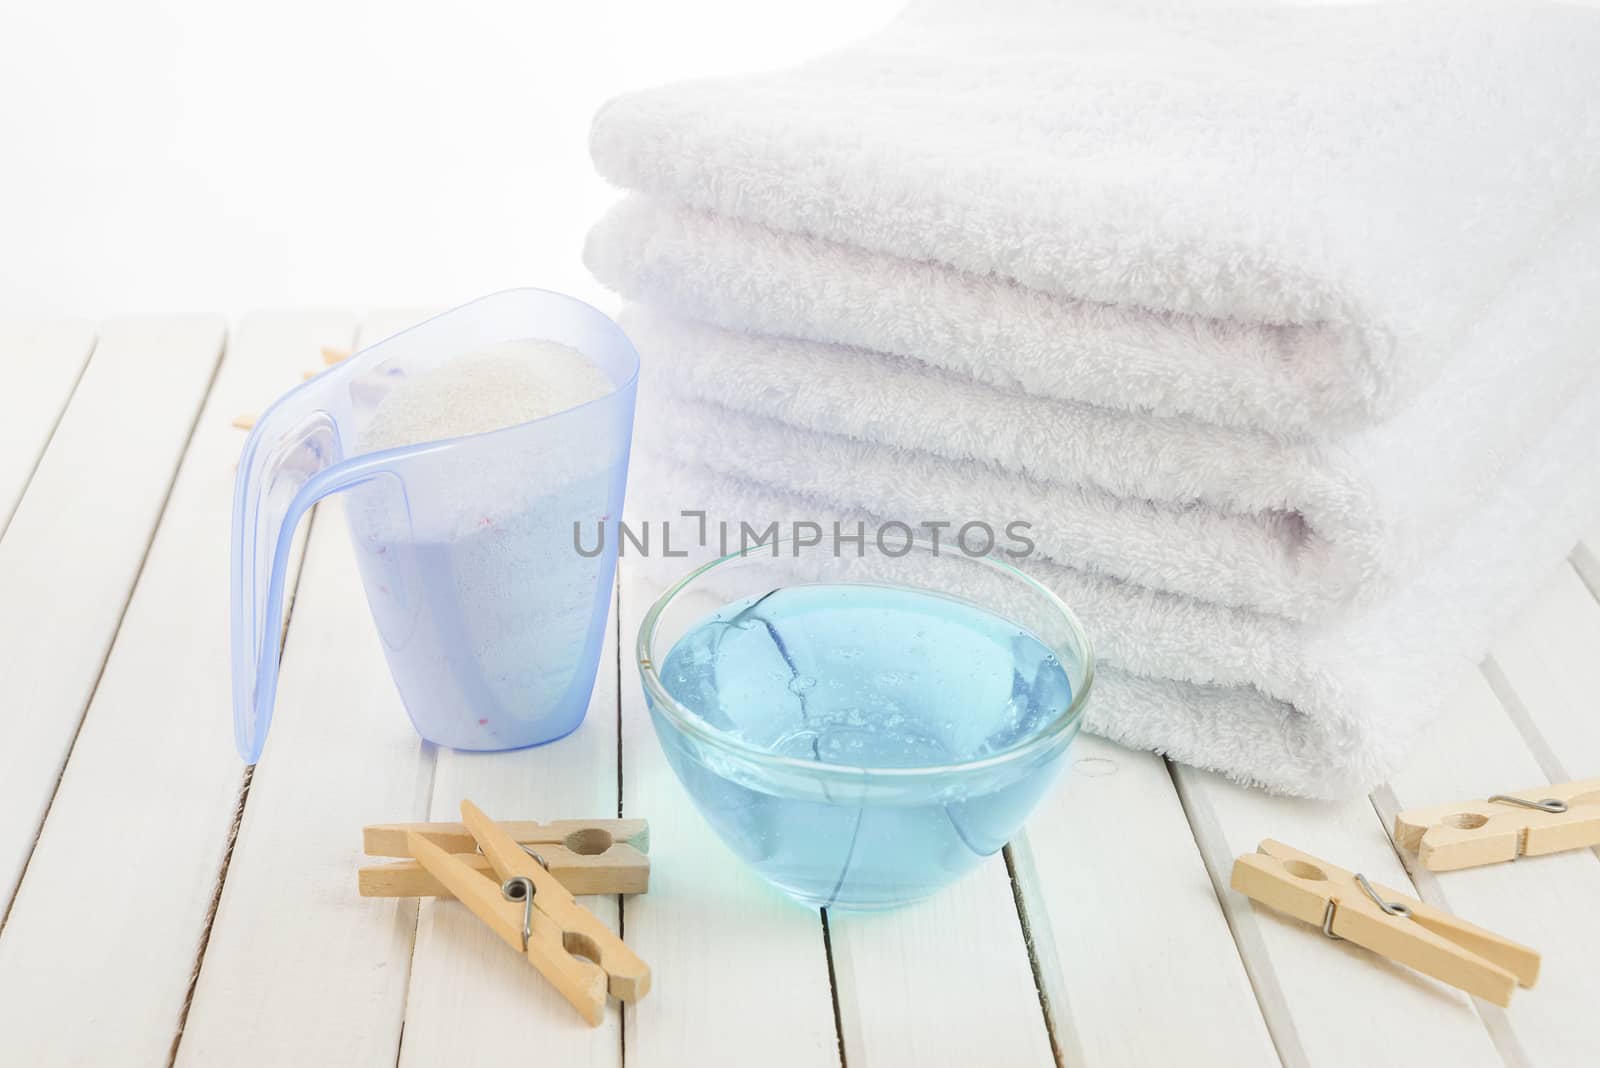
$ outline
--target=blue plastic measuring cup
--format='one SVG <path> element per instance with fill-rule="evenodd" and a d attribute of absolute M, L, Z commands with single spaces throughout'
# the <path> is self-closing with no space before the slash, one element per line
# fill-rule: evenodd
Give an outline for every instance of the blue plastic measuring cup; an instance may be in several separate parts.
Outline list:
<path fill-rule="evenodd" d="M 527 289 L 501 292 L 448 312 L 363 350 L 283 396 L 258 420 L 244 447 L 235 486 L 232 553 L 233 706 L 237 747 L 247 763 L 260 757 L 273 712 L 286 571 L 296 525 L 316 500 L 340 492 L 370 606 L 403 702 L 419 734 L 431 742 L 469 751 L 517 748 L 555 740 L 580 725 L 593 687 L 613 581 L 639 368 L 636 350 L 614 322 L 588 305 L 558 293 Z M 384 396 L 399 383 L 466 353 L 526 338 L 557 342 L 583 352 L 614 385 L 611 393 L 568 410 L 491 432 L 376 451 L 363 451 L 363 434 Z"/>

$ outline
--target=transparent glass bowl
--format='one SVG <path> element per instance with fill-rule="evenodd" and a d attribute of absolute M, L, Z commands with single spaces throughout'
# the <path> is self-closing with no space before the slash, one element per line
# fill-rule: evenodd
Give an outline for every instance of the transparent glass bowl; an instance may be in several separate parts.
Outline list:
<path fill-rule="evenodd" d="M 1058 597 L 1006 563 L 924 540 L 894 539 L 887 552 L 868 537 L 864 545 L 844 544 L 842 556 L 830 538 L 814 546 L 791 540 L 757 546 L 710 562 L 671 587 L 648 611 L 637 638 L 637 657 L 652 721 L 667 758 L 701 813 L 735 852 L 778 888 L 808 905 L 868 910 L 896 907 L 925 897 L 977 866 L 1011 838 L 1054 780 L 1078 730 L 1094 676 L 1090 643 L 1076 617 Z M 863 767 L 768 751 L 707 719 L 728 712 L 687 706 L 668 692 L 659 670 L 683 635 L 725 605 L 783 588 L 858 584 L 923 591 L 1000 617 L 1038 639 L 1057 657 L 1071 684 L 1071 700 L 1013 743 L 971 759 L 921 766 Z M 938 710 L 946 725 L 997 710 L 955 706 Z M 806 685 L 828 685 L 827 669 L 820 666 Z"/>

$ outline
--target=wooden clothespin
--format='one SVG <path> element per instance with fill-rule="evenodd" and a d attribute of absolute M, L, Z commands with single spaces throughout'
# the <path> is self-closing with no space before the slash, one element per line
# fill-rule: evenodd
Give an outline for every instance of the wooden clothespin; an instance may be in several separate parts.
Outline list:
<path fill-rule="evenodd" d="M 1231 886 L 1251 899 L 1313 925 L 1318 925 L 1329 938 L 1349 941 L 1411 967 L 1434 978 L 1505 1007 L 1516 985 L 1532 986 L 1539 974 L 1539 953 L 1460 920 L 1446 912 L 1372 883 L 1361 874 L 1349 872 L 1278 842 L 1265 839 L 1254 853 L 1238 857 L 1232 872 Z"/>
<path fill-rule="evenodd" d="M 517 843 L 534 851 L 552 874 L 572 894 L 638 894 L 647 892 L 649 879 L 648 826 L 645 820 L 618 820 L 504 821 L 497 825 Z M 463 823 L 420 823 L 412 824 L 369 825 L 363 829 L 364 852 L 374 856 L 410 857 L 406 835 L 416 833 L 448 853 L 463 854 L 462 861 L 487 875 L 492 869 L 486 857 L 476 853 L 477 842 Z M 359 893 L 365 897 L 448 896 L 448 890 L 414 859 L 363 867 L 358 872 Z"/>
<path fill-rule="evenodd" d="M 1403 847 L 1417 853 L 1424 867 L 1433 871 L 1449 871 L 1580 848 L 1600 845 L 1600 778 L 1591 780 L 1539 787 L 1462 802 L 1403 811 L 1395 819 L 1395 841 Z"/>
<path fill-rule="evenodd" d="M 407 849 L 425 870 L 549 980 L 592 1026 L 604 1018 L 607 992 L 626 1002 L 641 998 L 650 991 L 650 970 L 631 949 L 594 915 L 576 904 L 572 894 L 514 839 L 469 801 L 461 802 L 464 826 L 494 873 L 490 875 L 461 856 L 454 855 L 416 831 L 406 832 Z"/>

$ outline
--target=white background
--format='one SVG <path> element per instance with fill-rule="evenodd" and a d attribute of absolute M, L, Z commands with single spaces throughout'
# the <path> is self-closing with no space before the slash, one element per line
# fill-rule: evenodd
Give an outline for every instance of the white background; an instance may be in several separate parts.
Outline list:
<path fill-rule="evenodd" d="M 154 3 L 0 0 L 0 315 L 68 314 L 96 318 L 124 312 L 241 311 L 283 305 L 448 305 L 513 285 L 540 285 L 610 304 L 579 262 L 583 234 L 615 194 L 594 176 L 585 147 L 590 116 L 609 95 L 669 80 L 785 64 L 867 33 L 886 21 L 903 0 L 814 0 L 786 5 L 753 0 L 379 2 L 375 0 L 289 0 L 247 6 L 223 0 L 166 0 Z"/>

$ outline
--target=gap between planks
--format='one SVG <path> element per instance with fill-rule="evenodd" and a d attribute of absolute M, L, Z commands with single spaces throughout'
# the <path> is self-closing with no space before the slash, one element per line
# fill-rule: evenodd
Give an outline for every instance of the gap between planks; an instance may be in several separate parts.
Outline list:
<path fill-rule="evenodd" d="M 20 364 L 24 378 L 32 376 L 37 386 L 41 377 L 58 376 L 55 381 L 43 381 L 44 396 L 15 381 L 16 367 L 7 369 L 13 379 L 3 399 L 14 404 L 21 402 L 21 410 L 8 409 L 0 402 L 0 417 L 6 421 L 0 428 L 0 527 L 1 539 L 19 502 L 23 499 L 91 361 L 98 339 L 87 325 L 64 323 L 38 328 L 43 338 L 28 336 L 13 338 L 0 330 L 0 351 L 26 351 Z M 37 422 L 40 411 L 50 413 L 47 422 L 41 426 Z M 27 449 L 21 466 L 26 470 L 18 470 L 14 459 Z M 69 382 L 62 377 L 62 365 L 71 371 Z"/>
<path fill-rule="evenodd" d="M 1232 892 L 1206 844 L 1223 840 L 1221 828 L 1210 825 L 1215 817 L 1196 802 L 1179 770 L 1179 765 L 1163 757 L 1163 762 L 1201 855 L 1216 898 L 1268 1028 L 1269 1036 L 1281 1064 L 1286 1068 L 1305 1063 L 1307 1058 L 1292 1028 L 1279 1018 L 1284 1014 L 1278 1003 L 1282 1001 L 1271 961 L 1256 931 L 1240 923 L 1226 896 Z M 1232 855 L 1228 859 L 1230 873 Z"/>
<path fill-rule="evenodd" d="M 1176 1062 L 1258 1068 L 1281 1065 L 1166 763 L 1153 753 L 1125 749 L 1096 736 L 1076 740 L 1061 782 L 1040 803 L 1008 848 L 1014 898 L 1020 891 L 1025 940 L 1055 1057 L 1068 1064 L 1151 1064 Z"/>
<path fill-rule="evenodd" d="M 205 915 L 187 987 L 166 1062 L 168 1068 L 175 1065 L 209 944 L 226 880 L 230 869 L 247 805 L 254 772 L 254 765 L 246 765 L 242 773 L 224 850 L 210 902 Z M 279 632 L 279 661 L 280 665 L 299 592 L 299 582 L 304 572 L 305 553 L 301 552 L 294 561 L 295 566 L 285 582 L 286 602 Z M 316 523 L 319 510 L 314 505 L 303 521 L 302 544 L 309 544 L 310 534 Z"/>
<path fill-rule="evenodd" d="M 395 1042 L 392 1064 L 395 1068 L 400 1068 L 405 1048 L 405 1025 L 410 1003 L 411 981 L 416 962 L 416 946 L 422 918 L 420 906 L 412 911 L 412 928 L 409 953 L 405 954 L 406 973 L 402 987 L 400 1010 L 400 1023 Z M 428 782 L 422 812 L 427 813 L 432 811 L 438 768 L 437 751 L 429 762 Z"/>
<path fill-rule="evenodd" d="M 1038 951 L 1024 896 L 1024 891 L 1018 877 L 1016 862 L 1012 842 L 1007 842 L 1002 851 L 1008 877 L 1010 881 L 1014 903 L 1048 1041 L 1053 1059 L 1060 1068 L 1066 1068 L 1067 1063 L 1060 1043 L 1049 999 L 1043 979 Z M 831 972 L 831 956 L 830 952 L 830 976 Z"/>
<path fill-rule="evenodd" d="M 172 1068 L 176 1060 L 213 927 L 223 888 L 232 859 L 243 817 L 253 772 L 253 765 L 247 765 L 242 773 L 239 791 L 235 804 L 222 860 L 210 901 L 203 922 L 202 929 L 184 998 L 166 1060 L 167 1068 Z"/>
<path fill-rule="evenodd" d="M 134 595 L 143 577 L 152 549 L 167 513 L 178 478 L 205 409 L 205 403 L 216 383 L 224 359 L 226 342 L 225 336 L 194 410 L 181 447 L 166 479 L 155 516 L 145 539 L 125 595 L 100 657 L 92 682 L 78 711 L 74 727 L 58 764 L 48 796 L 36 820 L 31 842 L 23 858 L 14 883 L 8 889 L 4 909 L 0 911 L 0 936 L 4 933 L 21 887 L 26 877 L 90 709 L 98 692 Z M 91 349 L 74 380 L 73 390 L 52 424 L 50 441 L 62 422 L 95 354 Z M 7 514 L 4 528 L 0 528 L 0 538 L 9 526 L 48 451 L 48 439 L 32 466 L 15 508 Z"/>
<path fill-rule="evenodd" d="M 622 819 L 624 811 L 624 772 L 622 722 L 622 688 L 623 654 L 627 644 L 622 626 L 622 572 L 620 558 L 614 570 L 611 610 L 616 629 L 616 643 L 614 666 L 615 706 L 614 729 L 614 741 L 616 753 L 616 811 L 618 819 Z M 619 1065 L 625 1067 L 627 1060 L 627 1005 L 619 1001 L 618 1052 Z M 626 894 L 617 896 L 618 937 L 626 941 Z"/>
<path fill-rule="evenodd" d="M 1535 725 L 1523 701 L 1492 654 L 1480 667 L 1485 679 L 1524 742 L 1534 755 L 1544 775 L 1552 782 L 1571 781 L 1571 777 L 1564 769 L 1562 761 Z M 1521 787 L 1510 786 L 1506 789 L 1516 789 Z"/>
<path fill-rule="evenodd" d="M 837 1038 L 837 1052 L 840 1068 L 848 1068 L 848 1058 L 845 1044 L 844 1031 L 840 1008 L 837 976 L 827 909 L 822 907 L 819 912 L 834 1019 L 834 1025 Z"/>

